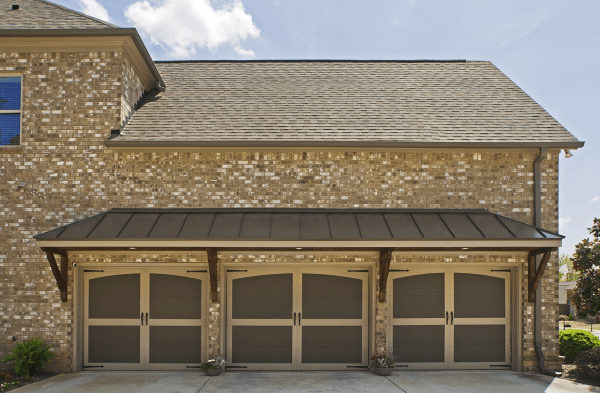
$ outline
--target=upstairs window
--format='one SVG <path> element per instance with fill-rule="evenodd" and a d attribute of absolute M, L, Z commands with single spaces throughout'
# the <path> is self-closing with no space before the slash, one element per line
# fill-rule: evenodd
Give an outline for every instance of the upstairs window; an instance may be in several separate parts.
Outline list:
<path fill-rule="evenodd" d="M 21 76 L 0 75 L 0 146 L 20 146 L 21 117 Z"/>

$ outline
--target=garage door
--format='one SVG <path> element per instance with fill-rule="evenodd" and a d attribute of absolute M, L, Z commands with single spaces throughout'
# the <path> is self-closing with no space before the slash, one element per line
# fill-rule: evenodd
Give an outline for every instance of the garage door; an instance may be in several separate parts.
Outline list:
<path fill-rule="evenodd" d="M 197 367 L 206 359 L 207 330 L 206 325 L 206 304 L 207 289 L 206 270 L 187 267 L 145 268 L 130 269 L 103 267 L 99 269 L 84 268 L 84 369 L 89 370 L 184 370 Z"/>
<path fill-rule="evenodd" d="M 411 369 L 500 369 L 510 367 L 510 299 L 509 284 L 510 272 L 494 269 L 461 269 L 423 270 L 411 268 L 403 271 L 390 272 L 391 288 L 388 339 L 400 364 Z"/>
<path fill-rule="evenodd" d="M 367 298 L 368 272 L 345 269 L 265 269 L 256 268 L 245 270 L 227 270 L 227 358 L 233 366 L 251 370 L 337 370 L 353 368 L 363 368 L 367 367 L 368 305 Z"/>

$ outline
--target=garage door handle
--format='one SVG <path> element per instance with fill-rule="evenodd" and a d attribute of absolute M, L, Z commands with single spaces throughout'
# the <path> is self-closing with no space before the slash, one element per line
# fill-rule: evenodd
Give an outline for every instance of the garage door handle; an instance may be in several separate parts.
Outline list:
<path fill-rule="evenodd" d="M 296 324 L 296 313 L 294 312 L 293 316 L 294 322 L 294 327 Z"/>
<path fill-rule="evenodd" d="M 446 313 L 446 326 L 448 323 L 449 318 L 449 314 L 447 311 Z"/>
<path fill-rule="evenodd" d="M 143 321 L 144 314 L 142 311 L 141 316 L 141 326 L 145 325 L 144 324 L 144 319 Z"/>
<path fill-rule="evenodd" d="M 454 317 L 453 312 L 449 313 L 451 314 L 451 325 L 453 325 L 453 321 Z"/>
<path fill-rule="evenodd" d="M 298 324 L 300 327 L 301 323 L 301 313 L 298 313 Z"/>
<path fill-rule="evenodd" d="M 146 325 L 148 325 L 148 312 L 146 312 Z"/>

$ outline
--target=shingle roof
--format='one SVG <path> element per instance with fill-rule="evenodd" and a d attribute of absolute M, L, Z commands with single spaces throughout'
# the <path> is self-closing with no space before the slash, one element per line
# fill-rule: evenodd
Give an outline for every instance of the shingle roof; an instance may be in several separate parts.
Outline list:
<path fill-rule="evenodd" d="M 0 29 L 84 29 L 115 28 L 117 26 L 44 0 L 0 0 Z M 13 4 L 19 5 L 19 10 L 14 10 L 11 9 Z"/>
<path fill-rule="evenodd" d="M 199 61 L 195 62 L 156 62 L 168 88 L 166 92 L 149 96 L 118 137 L 106 143 L 113 146 L 150 142 L 167 145 L 188 144 L 278 142 L 302 144 L 334 142 L 380 143 L 535 143 L 576 144 L 582 144 L 541 107 L 489 61 L 423 61 L 417 62 L 375 61 Z"/>
<path fill-rule="evenodd" d="M 563 236 L 495 214 L 483 209 L 457 210 L 423 209 L 419 210 L 397 209 L 220 209 L 113 209 L 108 211 L 34 237 L 39 240 L 95 241 L 140 239 L 157 240 L 209 240 L 214 241 L 231 239 L 248 240 L 355 240 L 452 240 L 530 240 L 537 239 L 560 240 Z"/>

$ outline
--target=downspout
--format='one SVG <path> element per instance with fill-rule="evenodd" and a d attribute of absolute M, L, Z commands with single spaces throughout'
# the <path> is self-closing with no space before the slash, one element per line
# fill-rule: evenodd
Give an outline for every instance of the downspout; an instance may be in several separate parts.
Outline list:
<path fill-rule="evenodd" d="M 554 377 L 558 376 L 556 372 L 545 367 L 545 359 L 542 348 L 542 307 L 541 303 L 542 293 L 542 285 L 538 285 L 536 292 L 534 307 L 534 345 L 536 354 L 538 371 L 542 374 L 548 375 Z M 541 198 L 541 171 L 540 164 L 547 158 L 547 147 L 542 147 L 538 156 L 534 162 L 534 225 L 539 228 L 541 224 L 542 203 Z M 536 256 L 536 270 L 540 262 L 540 256 Z"/>

